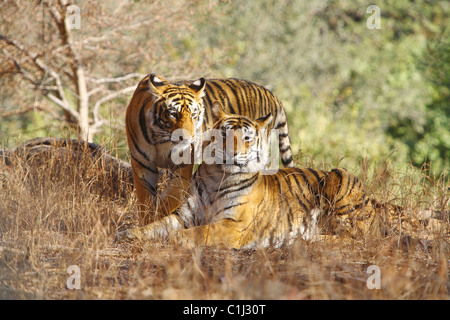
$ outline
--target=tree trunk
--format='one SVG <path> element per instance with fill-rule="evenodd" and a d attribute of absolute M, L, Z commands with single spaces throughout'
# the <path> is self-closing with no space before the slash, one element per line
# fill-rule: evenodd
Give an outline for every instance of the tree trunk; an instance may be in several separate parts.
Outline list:
<path fill-rule="evenodd" d="M 66 15 L 66 13 L 63 9 L 63 14 L 60 18 L 59 25 L 63 43 L 68 46 L 68 51 L 72 59 L 72 69 L 75 76 L 74 80 L 76 87 L 78 98 L 78 111 L 79 115 L 78 119 L 79 139 L 89 142 L 93 142 L 93 133 L 90 129 L 89 120 L 89 98 L 87 88 L 85 75 L 81 60 L 79 56 L 72 45 L 72 40 L 71 25 L 69 19 Z M 61 4 L 66 5 L 66 3 L 62 0 Z M 59 15 L 55 12 L 56 20 Z"/>
<path fill-rule="evenodd" d="M 80 66 L 78 66 L 75 72 L 76 76 L 77 85 L 76 85 L 78 93 L 78 107 L 79 117 L 78 121 L 79 131 L 79 139 L 89 142 L 93 142 L 93 133 L 90 129 L 89 120 L 89 99 L 86 84 L 86 80 L 83 68 Z"/>

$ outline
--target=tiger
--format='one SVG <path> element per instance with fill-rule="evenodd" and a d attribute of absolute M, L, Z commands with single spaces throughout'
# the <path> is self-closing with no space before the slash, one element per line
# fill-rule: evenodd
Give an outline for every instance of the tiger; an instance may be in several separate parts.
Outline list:
<path fill-rule="evenodd" d="M 215 160 L 208 163 L 204 161 L 194 174 L 191 186 L 180 208 L 173 213 L 148 225 L 127 230 L 118 234 L 117 240 L 146 239 L 166 239 L 189 246 L 206 245 L 221 246 L 229 248 L 244 249 L 272 246 L 276 247 L 300 237 L 306 240 L 318 240 L 323 232 L 341 236 L 354 237 L 366 231 L 370 227 L 374 216 L 373 203 L 367 198 L 365 188 L 360 179 L 342 167 L 327 171 L 310 168 L 281 168 L 274 174 L 263 174 L 262 169 L 268 161 L 268 142 L 267 133 L 274 116 L 270 113 L 254 120 L 249 117 L 229 113 L 217 100 L 211 110 L 215 123 L 213 128 L 217 134 L 210 137 L 209 145 L 215 144 L 221 147 L 214 150 Z M 226 130 L 234 130 L 234 148 L 227 148 L 227 139 L 229 135 Z"/>
<path fill-rule="evenodd" d="M 253 120 L 271 112 L 273 120 L 267 127 L 279 130 L 279 147 L 282 164 L 286 167 L 293 167 L 293 161 L 286 113 L 280 100 L 269 90 L 257 84 L 245 80 L 235 79 L 210 79 L 200 78 L 196 80 L 168 81 L 161 76 L 152 73 L 144 77 L 137 86 L 126 111 L 125 124 L 135 188 L 139 206 L 139 224 L 145 225 L 161 216 L 168 215 L 178 208 L 191 182 L 195 159 L 181 163 L 174 163 L 173 158 L 175 147 L 180 147 L 177 151 L 192 151 L 192 155 L 202 148 L 202 133 L 213 127 L 213 117 L 211 109 L 214 100 L 221 100 L 224 110 L 232 114 L 244 115 Z M 169 182 L 162 188 L 162 177 L 166 177 Z M 175 133 L 182 130 L 182 134 L 174 140 Z M 155 215 L 151 216 L 149 208 L 154 208 Z"/>

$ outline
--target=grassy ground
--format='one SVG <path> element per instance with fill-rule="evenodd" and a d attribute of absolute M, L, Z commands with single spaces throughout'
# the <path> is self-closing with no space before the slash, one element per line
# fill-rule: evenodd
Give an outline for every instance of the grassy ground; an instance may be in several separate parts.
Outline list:
<path fill-rule="evenodd" d="M 427 229 L 412 236 L 399 231 L 396 225 L 386 226 L 388 236 L 373 236 L 347 241 L 330 241 L 308 242 L 298 240 L 290 247 L 249 250 L 229 250 L 204 247 L 191 249 L 159 243 L 114 244 L 114 232 L 136 222 L 136 200 L 127 183 L 120 184 L 121 194 L 115 188 L 119 180 L 110 180 L 111 173 L 99 166 L 99 159 L 85 158 L 74 161 L 69 155 L 47 154 L 43 162 L 41 156 L 27 162 L 14 158 L 14 167 L 0 165 L 0 298 L 5 299 L 450 299 L 449 269 L 450 245 L 448 229 L 424 233 Z M 392 172 L 387 165 L 371 170 L 363 163 L 359 172 L 372 195 L 385 201 L 392 201 L 415 211 L 424 206 L 433 206 L 437 209 L 446 208 L 449 199 L 448 178 L 432 179 L 426 175 Z M 373 273 L 366 272 L 372 264 L 380 268 L 381 289 L 369 289 Z M 69 289 L 74 283 L 67 268 L 74 265 L 80 269 L 79 289 Z"/>

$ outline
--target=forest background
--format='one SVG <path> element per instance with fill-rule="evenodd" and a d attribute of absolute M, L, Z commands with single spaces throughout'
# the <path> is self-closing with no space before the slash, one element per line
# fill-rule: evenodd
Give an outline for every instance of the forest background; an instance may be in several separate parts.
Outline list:
<path fill-rule="evenodd" d="M 122 159 L 129 160 L 124 123 L 126 108 L 136 85 L 147 73 L 158 73 L 171 80 L 182 79 L 233 77 L 253 81 L 270 89 L 279 97 L 287 111 L 296 164 L 300 166 L 305 158 L 358 171 L 362 163 L 375 166 L 388 162 L 399 170 L 426 167 L 433 176 L 448 173 L 450 158 L 450 1 L 400 0 L 370 2 L 357 0 L 306 1 L 302 0 L 234 1 L 205 0 L 185 1 L 176 0 L 154 1 L 17 1 L 5 0 L 0 5 L 0 148 L 12 148 L 31 138 L 42 136 L 84 138 L 104 146 Z"/>

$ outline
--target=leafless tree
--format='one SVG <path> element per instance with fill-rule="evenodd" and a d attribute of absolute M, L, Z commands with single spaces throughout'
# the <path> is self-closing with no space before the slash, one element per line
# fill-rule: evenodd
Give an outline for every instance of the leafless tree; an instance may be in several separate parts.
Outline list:
<path fill-rule="evenodd" d="M 138 81 L 147 73 L 163 69 L 170 65 L 169 54 L 174 30 L 185 30 L 190 27 L 188 19 L 179 19 L 184 13 L 186 4 L 182 1 L 154 1 L 143 3 L 128 1 L 103 2 L 55 0 L 27 1 L 7 1 L 0 6 L 2 21 L 0 32 L 0 75 L 6 75 L 11 77 L 9 84 L 23 88 L 24 83 L 38 95 L 51 102 L 39 107 L 47 114 L 61 120 L 75 128 L 79 134 L 78 138 L 92 142 L 94 136 L 107 121 L 102 116 L 101 107 L 119 97 L 133 92 Z M 187 60 L 178 59 L 170 68 L 175 75 L 181 69 L 186 76 L 192 69 Z M 25 112 L 33 108 L 29 106 L 19 106 L 14 112 Z M 189 6 L 197 4 L 193 2 Z"/>

